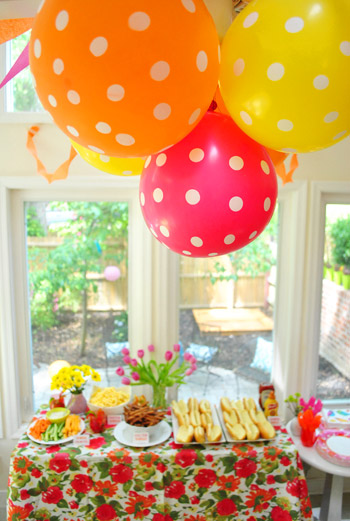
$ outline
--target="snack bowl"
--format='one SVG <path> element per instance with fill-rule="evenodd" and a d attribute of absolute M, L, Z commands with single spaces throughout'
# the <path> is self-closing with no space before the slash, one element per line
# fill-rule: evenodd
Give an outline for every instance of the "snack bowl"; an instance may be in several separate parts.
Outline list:
<path fill-rule="evenodd" d="M 101 409 L 105 412 L 107 416 L 110 415 L 121 415 L 123 412 L 125 406 L 130 402 L 131 396 L 131 391 L 130 386 L 125 386 L 117 388 L 102 388 L 94 386 L 90 397 L 88 402 L 87 402 L 89 410 L 93 411 L 97 411 Z M 119 405 L 109 406 L 97 405 L 95 402 L 95 404 L 90 401 L 96 394 L 100 392 L 102 394 L 105 389 L 112 389 L 117 392 L 122 392 L 127 394 L 128 398 L 124 401 L 118 404 Z"/>
<path fill-rule="evenodd" d="M 146 427 L 128 424 L 129 423 L 125 422 L 124 433 L 125 436 L 131 439 L 133 438 L 134 434 L 144 433 L 148 433 L 149 435 L 149 439 L 152 439 L 152 436 L 156 435 L 159 430 L 160 424 L 161 422 L 158 423 L 154 425 Z"/>
<path fill-rule="evenodd" d="M 70 414 L 70 410 L 68 408 L 62 407 L 59 407 L 48 410 L 46 414 L 47 419 L 52 423 L 60 423 L 65 421 Z"/>

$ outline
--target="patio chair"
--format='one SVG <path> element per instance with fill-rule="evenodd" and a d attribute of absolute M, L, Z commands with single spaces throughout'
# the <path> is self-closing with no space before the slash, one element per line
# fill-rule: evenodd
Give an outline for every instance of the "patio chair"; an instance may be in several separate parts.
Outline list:
<path fill-rule="evenodd" d="M 110 384 L 109 371 L 108 372 L 109 366 L 109 359 L 111 359 L 117 356 L 122 356 L 122 349 L 126 347 L 127 348 L 129 349 L 129 342 L 125 341 L 127 342 L 114 342 L 116 343 L 106 342 L 105 345 L 105 351 L 106 369 L 105 374 L 106 372 L 106 377 L 108 384 L 109 386 Z"/>
<path fill-rule="evenodd" d="M 194 356 L 198 362 L 205 364 L 207 368 L 207 376 L 205 384 L 204 391 L 205 392 L 208 384 L 209 374 L 216 374 L 210 372 L 210 366 L 213 359 L 218 350 L 218 347 L 214 347 L 203 345 L 192 343 L 190 344 L 186 351 Z M 217 376 L 219 375 L 214 375 Z"/>

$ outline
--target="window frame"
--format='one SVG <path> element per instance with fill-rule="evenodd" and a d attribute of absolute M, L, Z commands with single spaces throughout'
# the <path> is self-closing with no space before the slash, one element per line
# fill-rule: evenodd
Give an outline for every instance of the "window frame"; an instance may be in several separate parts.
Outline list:
<path fill-rule="evenodd" d="M 315 395 L 317 386 L 321 315 L 324 248 L 326 213 L 326 204 L 350 204 L 350 182 L 323 182 L 315 181 L 311 182 L 309 214 L 308 219 L 308 246 L 307 250 L 305 296 L 306 294 L 304 306 L 305 312 L 302 342 L 302 357 L 301 361 L 302 373 L 302 394 L 306 396 Z M 328 400 L 327 404 L 337 407 L 350 402 L 350 396 L 342 400 Z"/>

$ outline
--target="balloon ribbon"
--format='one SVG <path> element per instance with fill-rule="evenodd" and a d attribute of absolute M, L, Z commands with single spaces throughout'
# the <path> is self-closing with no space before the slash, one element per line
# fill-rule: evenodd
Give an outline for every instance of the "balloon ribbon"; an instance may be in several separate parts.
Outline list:
<path fill-rule="evenodd" d="M 62 180 L 67 178 L 70 165 L 73 160 L 77 154 L 76 150 L 71 146 L 70 152 L 69 159 L 65 161 L 52 173 L 48 173 L 46 168 L 42 162 L 39 158 L 34 141 L 34 136 L 39 132 L 39 127 L 33 125 L 28 131 L 27 141 L 26 146 L 28 150 L 33 156 L 35 158 L 37 165 L 37 170 L 38 174 L 44 177 L 50 185 L 54 181 L 58 180 Z"/>

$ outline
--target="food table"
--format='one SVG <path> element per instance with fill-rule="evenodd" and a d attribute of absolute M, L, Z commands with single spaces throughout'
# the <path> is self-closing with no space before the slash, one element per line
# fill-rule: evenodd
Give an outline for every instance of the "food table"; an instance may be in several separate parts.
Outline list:
<path fill-rule="evenodd" d="M 291 429 L 291 421 L 287 425 L 287 429 L 291 436 L 295 444 L 300 455 L 301 459 L 313 467 L 326 473 L 323 496 L 321 505 L 319 521 L 340 521 L 342 512 L 342 502 L 344 478 L 350 478 L 350 468 L 338 465 L 328 461 L 317 452 L 316 445 L 309 447 L 305 447 L 301 442 L 300 437 L 293 435 Z"/>
<path fill-rule="evenodd" d="M 109 428 L 101 434 L 90 434 L 89 444 L 85 446 L 72 443 L 48 446 L 32 442 L 25 433 L 11 455 L 8 489 L 8 521 L 33 519 L 56 521 L 110 521 L 115 520 L 130 521 L 134 520 L 172 521 L 242 520 L 247 521 L 288 521 L 312 519 L 312 510 L 302 466 L 296 447 L 285 429 L 279 430 L 275 439 L 268 442 L 229 443 L 205 445 L 190 444 L 185 446 L 176 444 L 172 436 L 165 442 L 149 448 L 131 448 L 118 443 L 113 434 L 113 428 Z"/>

